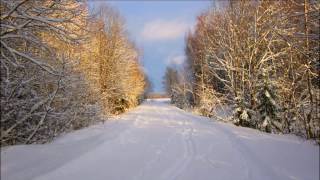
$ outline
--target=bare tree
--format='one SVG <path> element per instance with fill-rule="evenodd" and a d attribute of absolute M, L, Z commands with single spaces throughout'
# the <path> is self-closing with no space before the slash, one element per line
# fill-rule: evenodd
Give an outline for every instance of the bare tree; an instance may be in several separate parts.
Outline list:
<path fill-rule="evenodd" d="M 226 105 L 234 108 L 234 119 L 236 124 L 263 129 L 268 123 L 273 131 L 278 132 L 289 132 L 303 134 L 308 138 L 314 138 L 319 137 L 319 123 L 315 117 L 320 115 L 315 110 L 319 100 L 316 95 L 319 90 L 317 67 L 319 55 L 319 35 L 319 22 L 315 19 L 319 18 L 319 3 L 315 1 L 292 1 L 288 3 L 273 1 L 232 1 L 231 5 L 219 10 L 211 9 L 200 16 L 194 33 L 188 35 L 186 42 L 186 53 L 189 64 L 194 75 L 193 84 L 193 89 L 196 99 L 196 107 L 201 109 L 204 98 L 211 103 L 206 107 L 209 112 L 216 106 Z M 265 116 L 259 110 L 262 104 L 266 105 L 269 103 L 262 103 L 261 89 L 268 89 L 269 93 L 276 93 L 277 98 L 273 100 L 277 108 L 277 118 L 265 120 Z M 271 89 L 266 88 L 264 81 L 266 73 Z M 217 112 L 209 113 L 214 116 Z"/>
<path fill-rule="evenodd" d="M 0 36 L 1 50 L 1 145 L 47 142 L 62 132 L 87 126 L 100 119 L 100 115 L 118 112 L 115 107 L 118 102 L 121 107 L 121 112 L 138 104 L 139 97 L 143 94 L 145 85 L 145 76 L 138 61 L 139 57 L 138 52 L 126 37 L 120 15 L 107 6 L 95 17 L 89 16 L 86 4 L 75 0 L 52 1 L 22 0 L 18 1 L 8 0 L 1 0 L 1 32 Z M 120 69 L 126 67 L 125 73 Z"/>

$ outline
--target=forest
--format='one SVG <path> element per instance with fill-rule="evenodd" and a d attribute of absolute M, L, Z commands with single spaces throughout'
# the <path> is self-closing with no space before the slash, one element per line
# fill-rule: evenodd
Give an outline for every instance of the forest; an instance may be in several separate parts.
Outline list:
<path fill-rule="evenodd" d="M 320 6 L 319 1 L 311 0 L 267 1 L 243 1 L 231 0 L 224 8 L 217 8 L 213 6 L 198 16 L 195 30 L 188 33 L 185 39 L 185 48 L 186 62 L 182 67 L 168 66 L 164 78 L 164 84 L 166 91 L 171 97 L 171 103 L 183 109 L 188 109 L 204 116 L 233 123 L 238 126 L 249 127 L 267 132 L 289 134 L 295 134 L 304 138 L 320 140 L 320 129 L 319 110 L 320 102 L 319 51 L 319 12 Z M 225 110 L 221 113 L 221 109 Z"/>
<path fill-rule="evenodd" d="M 106 120 L 110 116 L 122 113 L 140 104 L 147 95 L 151 85 L 143 69 L 141 62 L 142 50 L 130 39 L 125 27 L 124 19 L 118 11 L 106 4 L 90 11 L 87 2 L 74 0 L 52 1 L 23 0 L 19 1 L 3 0 L 1 4 L 1 85 L 0 89 L 1 109 L 1 146 L 20 144 L 42 143 L 50 141 L 62 133 L 89 126 L 94 123 Z M 194 29 L 185 35 L 185 50 L 186 62 L 180 67 L 168 66 L 164 78 L 165 91 L 171 98 L 171 102 L 182 109 L 190 109 L 198 114 L 267 132 L 295 134 L 310 139 L 320 139 L 319 107 L 320 103 L 319 50 L 319 2 L 314 0 L 282 1 L 244 1 L 230 0 L 222 9 L 212 6 L 197 17 L 197 23 Z"/>
<path fill-rule="evenodd" d="M 313 180 L 320 179 L 320 38 L 320 0 L 167 0 L 159 1 L 151 0 L 0 0 L 0 165 L 0 180 L 233 180 Z"/>
<path fill-rule="evenodd" d="M 121 113 L 140 104 L 148 87 L 148 81 L 140 63 L 141 52 L 129 38 L 124 26 L 124 21 L 121 15 L 115 10 L 107 5 L 101 6 L 90 13 L 86 1 L 68 0 L 57 1 L 47 0 L 23 0 L 19 1 L 1 0 L 0 10 L 1 14 L 1 96 L 1 146 L 20 144 L 43 143 L 51 140 L 62 133 L 88 126 L 96 122 L 103 121 L 112 115 Z"/>

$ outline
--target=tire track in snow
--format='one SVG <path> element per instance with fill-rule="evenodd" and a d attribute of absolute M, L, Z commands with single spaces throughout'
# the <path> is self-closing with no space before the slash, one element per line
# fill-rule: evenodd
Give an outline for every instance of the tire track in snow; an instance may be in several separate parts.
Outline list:
<path fill-rule="evenodd" d="M 75 132 L 54 143 L 42 145 L 18 146 L 5 153 L 1 152 L 6 161 L 1 160 L 1 179 L 14 180 L 25 180 L 44 179 L 48 180 L 67 179 L 85 180 L 89 179 L 102 180 L 108 179 L 113 180 L 132 180 L 134 176 L 138 180 L 195 180 L 197 176 L 201 180 L 223 179 L 242 180 L 259 179 L 257 180 L 318 179 L 319 164 L 314 160 L 319 158 L 318 154 L 319 148 L 313 145 L 286 138 L 286 143 L 278 142 L 274 136 L 264 135 L 269 138 L 268 142 L 260 141 L 261 138 L 255 138 L 258 134 L 251 131 L 246 139 L 239 136 L 248 132 L 244 129 L 214 122 L 206 118 L 196 116 L 169 105 L 155 101 L 146 103 L 137 108 L 137 110 L 120 117 L 117 123 L 107 123 Z M 276 154 L 279 147 L 280 154 Z M 288 152 L 285 157 L 281 155 Z"/>
<path fill-rule="evenodd" d="M 247 154 L 242 151 L 239 151 L 238 149 L 240 145 L 235 144 L 237 143 L 237 140 L 231 139 L 233 135 L 235 137 L 236 135 L 231 132 L 230 132 L 223 127 L 219 126 L 216 122 L 214 125 L 212 120 L 211 118 L 208 122 L 210 123 L 206 125 L 211 125 L 210 129 L 211 128 L 215 128 L 213 129 L 219 132 L 227 138 L 227 140 L 229 140 L 231 146 L 237 151 L 234 152 L 240 152 L 240 155 L 237 157 L 240 157 L 243 163 L 242 166 L 244 169 L 246 173 L 244 178 L 247 180 L 251 180 L 252 178 L 252 170 L 249 168 L 251 167 L 249 162 L 245 156 Z M 213 163 L 211 159 L 208 158 L 208 154 L 204 154 L 204 161 L 210 165 L 210 167 L 215 168 L 216 168 L 215 163 Z M 193 119 L 195 123 L 202 122 L 203 124 L 204 119 L 208 119 L 205 117 L 193 116 Z M 212 145 L 208 148 L 212 149 Z M 181 113 L 185 113 L 187 112 L 183 112 Z M 211 152 L 211 151 L 212 150 L 208 151 Z"/>
<path fill-rule="evenodd" d="M 211 126 L 211 128 L 213 128 L 217 131 L 223 134 L 229 141 L 234 150 L 238 150 L 235 152 L 239 152 L 241 153 L 239 156 L 241 159 L 243 163 L 242 167 L 245 169 L 245 175 L 244 179 L 248 180 L 255 179 L 253 178 L 252 177 L 252 171 L 254 171 L 249 168 L 250 166 L 251 168 L 250 163 L 245 157 L 243 154 L 243 151 L 239 151 L 238 149 L 240 145 L 234 144 L 236 143 L 233 139 L 233 141 L 229 138 L 233 137 L 229 134 L 233 132 L 231 132 L 228 134 L 227 130 L 223 129 L 223 127 L 221 127 L 221 129 L 214 124 L 214 126 Z M 203 119 L 206 117 L 201 117 L 193 116 L 192 115 L 193 119 L 190 119 L 190 115 L 184 111 L 180 109 L 178 109 L 181 114 L 182 114 L 189 119 L 189 122 L 193 121 L 195 123 L 203 122 Z M 200 157 L 203 157 L 204 162 L 208 163 L 211 168 L 216 168 L 215 164 L 212 160 L 208 158 L 208 154 L 204 154 Z M 208 147 L 212 149 L 212 146 Z M 194 141 L 191 142 L 194 144 Z M 235 136 L 237 135 L 232 134 Z M 212 122 L 212 121 L 213 120 L 209 121 Z M 210 123 L 211 125 L 212 125 L 212 123 Z M 193 145 L 194 147 L 196 146 L 194 145 Z M 211 152 L 210 150 L 209 152 Z"/>
<path fill-rule="evenodd" d="M 137 180 L 143 180 L 147 171 L 148 173 L 149 171 L 158 161 L 159 163 L 160 157 L 161 159 L 161 155 L 168 147 L 168 146 L 175 136 L 175 134 L 172 134 L 166 141 L 166 142 L 161 145 L 156 152 L 155 156 L 143 167 L 142 168 L 138 174 L 132 179 Z M 158 111 L 153 111 L 155 112 L 155 116 L 160 115 L 164 115 Z M 169 117 L 169 116 L 165 114 L 165 117 Z"/>
<path fill-rule="evenodd" d="M 176 113 L 183 118 L 187 118 L 183 120 L 183 124 L 182 137 L 184 148 L 184 153 L 181 160 L 176 161 L 176 162 L 173 166 L 165 171 L 161 179 L 164 180 L 173 180 L 177 179 L 188 166 L 190 163 L 194 158 L 196 154 L 196 148 L 193 139 L 192 135 L 193 137 L 194 130 L 191 124 L 191 120 L 186 116 L 182 113 Z"/>
<path fill-rule="evenodd" d="M 246 172 L 246 178 L 249 180 L 253 180 L 258 178 L 261 180 L 265 180 L 274 179 L 274 177 L 278 177 L 275 179 L 282 179 L 273 169 L 258 158 L 255 153 L 250 150 L 250 148 L 245 145 L 232 131 L 227 129 L 227 128 L 222 126 L 217 123 L 213 124 L 215 125 L 216 129 L 223 133 L 229 140 L 233 148 L 237 150 L 240 154 L 240 156 L 243 160 L 245 166 Z"/>

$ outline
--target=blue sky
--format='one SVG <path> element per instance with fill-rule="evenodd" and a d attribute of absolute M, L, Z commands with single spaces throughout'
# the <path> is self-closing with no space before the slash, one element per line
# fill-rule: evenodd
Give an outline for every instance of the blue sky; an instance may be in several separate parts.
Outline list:
<path fill-rule="evenodd" d="M 180 0 L 172 1 L 168 0 L 160 1 L 147 1 L 119 0 L 117 1 L 89 1 L 90 5 L 98 6 L 102 3 L 106 3 L 118 10 L 125 20 L 127 32 L 128 32 L 130 39 L 134 41 L 142 52 L 142 62 L 145 71 L 153 84 L 153 90 L 156 92 L 163 92 L 162 79 L 167 65 L 178 65 L 184 62 L 185 33 L 192 29 L 195 24 L 197 15 L 198 15 L 209 7 L 212 2 L 204 0 L 188 0 L 184 1 Z"/>

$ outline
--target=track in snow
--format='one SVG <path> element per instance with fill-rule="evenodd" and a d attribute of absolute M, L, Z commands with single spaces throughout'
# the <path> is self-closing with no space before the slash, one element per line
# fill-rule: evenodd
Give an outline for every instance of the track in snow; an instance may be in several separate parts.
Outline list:
<path fill-rule="evenodd" d="M 1 151 L 1 180 L 54 180 L 58 179 L 73 180 L 166 180 L 210 180 L 214 179 L 229 180 L 270 180 L 293 180 L 297 179 L 306 180 L 319 180 L 319 146 L 315 145 L 309 141 L 305 141 L 293 136 L 271 135 L 254 130 L 216 122 L 210 119 L 190 114 L 168 104 L 168 100 L 149 100 L 134 110 L 115 119 L 68 134 L 59 138 L 50 144 L 40 145 L 12 146 Z"/>

